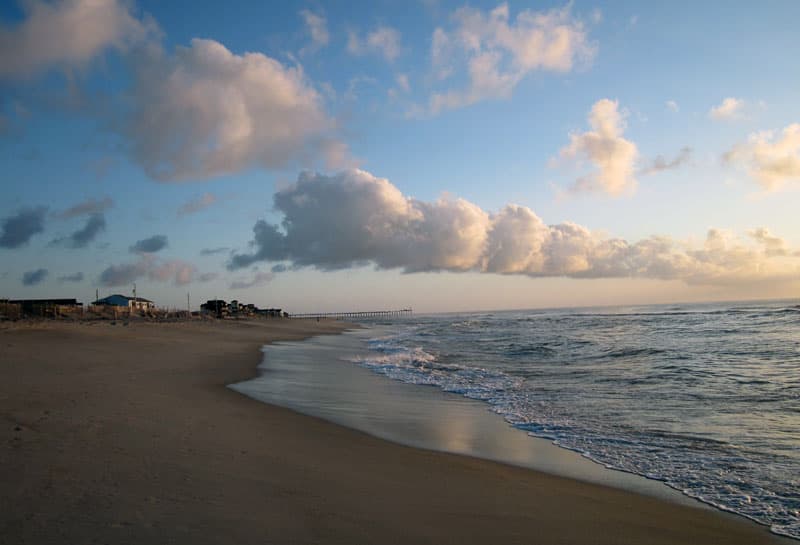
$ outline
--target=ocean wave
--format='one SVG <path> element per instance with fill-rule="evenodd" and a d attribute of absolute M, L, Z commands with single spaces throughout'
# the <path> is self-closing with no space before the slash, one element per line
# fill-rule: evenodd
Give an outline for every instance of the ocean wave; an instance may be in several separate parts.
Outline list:
<path fill-rule="evenodd" d="M 791 445 L 800 446 L 800 433 L 796 421 L 799 384 L 791 375 L 800 361 L 793 329 L 777 330 L 774 322 L 753 321 L 755 314 L 786 315 L 785 308 L 704 309 L 618 314 L 580 314 L 567 312 L 557 317 L 545 315 L 438 319 L 402 328 L 398 333 L 370 341 L 371 353 L 354 361 L 375 372 L 406 383 L 426 385 L 486 402 L 512 425 L 532 435 L 542 437 L 605 466 L 659 480 L 689 496 L 770 526 L 774 532 L 800 539 L 800 496 L 796 477 L 800 472 L 800 457 Z M 641 342 L 641 337 L 628 335 L 620 316 L 642 328 L 663 327 L 655 341 L 644 346 L 607 338 L 611 333 Z M 779 411 L 774 424 L 762 416 L 762 426 L 773 425 L 775 437 L 758 428 L 758 414 L 764 411 Z M 756 340 L 762 331 L 772 339 L 780 333 L 787 337 L 785 349 L 771 341 L 766 348 Z M 652 316 L 669 318 L 666 326 L 652 324 Z M 714 430 L 727 420 L 737 423 Z"/>

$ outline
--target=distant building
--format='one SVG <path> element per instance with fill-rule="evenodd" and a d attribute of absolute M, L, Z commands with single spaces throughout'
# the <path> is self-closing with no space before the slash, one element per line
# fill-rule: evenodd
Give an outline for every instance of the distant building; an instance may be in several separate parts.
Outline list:
<path fill-rule="evenodd" d="M 150 310 L 155 308 L 155 304 L 150 300 L 140 297 L 134 298 L 119 294 L 113 294 L 93 302 L 94 305 L 120 307 L 143 310 Z"/>
<path fill-rule="evenodd" d="M 255 312 L 260 315 L 267 317 L 282 317 L 282 309 L 276 308 L 269 308 L 267 309 L 256 309 Z"/>
<path fill-rule="evenodd" d="M 255 304 L 239 302 L 238 300 L 234 300 L 229 303 L 224 300 L 215 299 L 206 301 L 206 302 L 200 305 L 201 313 L 212 314 L 219 318 L 251 316 L 255 315 L 267 317 L 282 317 L 281 309 L 269 308 L 271 309 L 259 309 Z"/>
<path fill-rule="evenodd" d="M 54 316 L 60 314 L 75 312 L 82 309 L 83 304 L 74 299 L 25 299 L 21 300 L 10 300 L 5 304 L 18 305 L 23 315 L 44 316 Z"/>
<path fill-rule="evenodd" d="M 229 306 L 227 302 L 223 300 L 216 300 L 209 300 L 205 303 L 201 304 L 200 308 L 202 312 L 215 314 L 218 317 L 222 317 L 226 316 L 229 312 Z"/>

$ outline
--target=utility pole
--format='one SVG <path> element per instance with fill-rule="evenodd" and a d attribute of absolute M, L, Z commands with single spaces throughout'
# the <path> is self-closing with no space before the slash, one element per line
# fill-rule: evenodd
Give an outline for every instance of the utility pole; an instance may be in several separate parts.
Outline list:
<path fill-rule="evenodd" d="M 190 318 L 191 316 L 190 297 L 190 293 L 188 292 L 187 292 L 187 311 L 189 315 Z"/>

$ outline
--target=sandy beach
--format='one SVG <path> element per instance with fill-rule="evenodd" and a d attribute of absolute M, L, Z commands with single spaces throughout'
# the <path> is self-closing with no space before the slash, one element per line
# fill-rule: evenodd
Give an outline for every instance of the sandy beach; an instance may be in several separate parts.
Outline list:
<path fill-rule="evenodd" d="M 341 331 L 346 325 L 329 321 L 275 320 L 258 322 L 134 323 L 73 323 L 5 324 L 0 329 L 0 543 L 277 543 L 355 543 L 731 544 L 791 543 L 746 520 L 707 509 L 695 509 L 628 492 L 481 460 L 400 446 L 281 408 L 257 402 L 224 387 L 252 376 L 261 357 L 261 344 Z"/>

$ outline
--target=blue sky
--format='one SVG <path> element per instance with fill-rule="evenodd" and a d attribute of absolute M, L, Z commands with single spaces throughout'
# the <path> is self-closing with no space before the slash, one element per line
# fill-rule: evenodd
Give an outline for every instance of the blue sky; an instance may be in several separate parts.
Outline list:
<path fill-rule="evenodd" d="M 184 306 L 187 291 L 195 302 L 219 296 L 301 311 L 412 306 L 425 311 L 797 296 L 800 285 L 800 192 L 800 65 L 796 53 L 797 2 L 729 3 L 470 2 L 195 2 L 190 9 L 176 2 L 58 1 L 0 5 L 0 297 L 75 297 L 89 301 L 96 291 L 129 293 L 135 280 L 141 294 L 164 306 Z M 135 251 L 136 242 L 162 235 L 168 243 L 152 252 Z"/>

